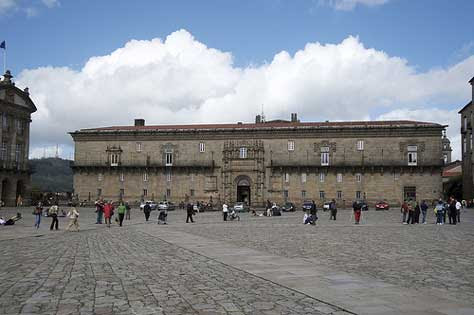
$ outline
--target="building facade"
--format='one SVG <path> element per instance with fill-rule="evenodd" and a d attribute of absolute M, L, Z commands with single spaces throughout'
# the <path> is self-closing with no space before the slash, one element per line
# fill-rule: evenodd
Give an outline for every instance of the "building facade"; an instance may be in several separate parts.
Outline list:
<path fill-rule="evenodd" d="M 30 203 L 31 193 L 31 173 L 28 167 L 29 143 L 29 134 L 31 118 L 31 114 L 36 111 L 36 107 L 30 98 L 28 88 L 22 90 L 16 87 L 13 81 L 10 71 L 6 71 L 0 84 L 0 137 L 1 141 L 0 154 L 0 189 L 2 202 L 9 206 L 20 204 L 26 205 Z"/>
<path fill-rule="evenodd" d="M 472 92 L 472 100 L 459 111 L 461 122 L 461 144 L 462 152 L 463 190 L 463 198 L 472 200 L 474 197 L 474 180 L 473 137 L 474 114 L 474 77 L 468 82 L 471 84 Z"/>
<path fill-rule="evenodd" d="M 313 199 L 318 203 L 334 199 L 342 206 L 349 205 L 356 199 L 363 199 L 370 203 L 385 200 L 392 204 L 399 204 L 404 198 L 423 199 L 438 199 L 442 193 L 442 132 L 446 126 L 433 123 L 406 121 L 338 122 L 320 122 L 306 123 L 298 121 L 295 113 L 290 121 L 280 121 L 263 122 L 258 115 L 255 123 L 200 125 L 177 125 L 145 126 L 144 120 L 135 120 L 135 126 L 126 126 L 86 129 L 70 132 L 75 143 L 74 190 L 80 200 L 94 200 L 98 198 L 133 201 L 152 199 L 157 200 L 166 199 L 174 202 L 211 200 L 215 203 L 244 201 L 253 206 L 259 206 L 270 200 L 279 203 L 290 201 L 299 204 L 308 199 Z"/>

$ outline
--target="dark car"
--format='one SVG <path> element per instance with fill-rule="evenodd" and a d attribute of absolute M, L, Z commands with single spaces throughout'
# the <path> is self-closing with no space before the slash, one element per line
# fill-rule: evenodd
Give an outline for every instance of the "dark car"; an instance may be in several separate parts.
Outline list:
<path fill-rule="evenodd" d="M 302 210 L 305 211 L 310 211 L 313 205 L 313 202 L 311 201 L 304 201 L 302 206 Z"/>
<path fill-rule="evenodd" d="M 275 206 L 271 208 L 272 212 L 272 216 L 279 216 L 283 215 L 281 213 L 281 208 L 277 206 Z"/>
<path fill-rule="evenodd" d="M 384 201 L 379 201 L 381 202 L 376 203 L 375 208 L 375 210 L 389 210 L 389 205 L 388 203 Z"/>
<path fill-rule="evenodd" d="M 295 207 L 293 203 L 289 202 L 285 203 L 281 208 L 281 210 L 284 212 L 293 212 L 295 211 Z"/>

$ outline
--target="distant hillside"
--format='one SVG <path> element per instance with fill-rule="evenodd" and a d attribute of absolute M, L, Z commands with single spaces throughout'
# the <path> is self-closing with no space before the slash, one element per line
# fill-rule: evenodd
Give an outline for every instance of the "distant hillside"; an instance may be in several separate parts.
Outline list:
<path fill-rule="evenodd" d="M 33 190 L 44 192 L 72 192 L 73 188 L 73 175 L 72 170 L 70 167 L 70 160 L 66 160 L 58 158 L 44 158 L 40 159 L 34 159 L 30 160 L 30 166 L 33 172 L 32 177 Z"/>

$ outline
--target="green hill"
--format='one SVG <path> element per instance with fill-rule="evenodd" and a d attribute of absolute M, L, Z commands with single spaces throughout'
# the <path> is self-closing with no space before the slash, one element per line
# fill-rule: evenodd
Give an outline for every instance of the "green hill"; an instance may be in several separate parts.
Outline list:
<path fill-rule="evenodd" d="M 31 170 L 33 171 L 32 178 L 33 190 L 43 192 L 72 192 L 73 188 L 73 174 L 70 165 L 71 161 L 58 158 L 44 158 L 40 159 L 35 159 L 29 160 Z"/>

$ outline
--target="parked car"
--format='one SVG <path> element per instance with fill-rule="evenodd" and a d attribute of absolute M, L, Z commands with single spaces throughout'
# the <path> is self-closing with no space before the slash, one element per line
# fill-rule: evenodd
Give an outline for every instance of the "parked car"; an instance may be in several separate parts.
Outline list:
<path fill-rule="evenodd" d="M 281 208 L 279 206 L 275 206 L 271 208 L 272 212 L 272 216 L 279 216 L 283 215 L 281 213 Z"/>
<path fill-rule="evenodd" d="M 172 202 L 166 201 L 160 201 L 157 206 L 157 209 L 160 210 L 169 210 L 167 211 L 175 210 L 175 206 Z"/>
<path fill-rule="evenodd" d="M 293 203 L 289 202 L 286 202 L 281 208 L 282 211 L 285 212 L 293 212 L 295 211 L 295 207 Z"/>
<path fill-rule="evenodd" d="M 375 210 L 389 210 L 389 205 L 388 203 L 384 201 L 379 201 L 381 202 L 376 203 L 375 208 Z"/>
<path fill-rule="evenodd" d="M 304 201 L 302 206 L 302 210 L 305 211 L 310 211 L 312 207 L 313 203 L 312 201 Z"/>
<path fill-rule="evenodd" d="M 247 212 L 249 211 L 249 207 L 247 206 L 245 202 L 238 202 L 234 204 L 233 208 L 235 212 L 242 212 L 246 211 Z"/>
<path fill-rule="evenodd" d="M 323 207 L 323 211 L 328 211 L 330 210 L 330 206 L 331 202 L 324 202 Z"/>
<path fill-rule="evenodd" d="M 150 208 L 152 211 L 157 209 L 158 205 L 157 203 L 151 200 L 147 200 L 147 201 L 141 203 L 140 205 L 140 209 L 143 210 L 146 203 L 149 203 L 150 207 Z"/>

